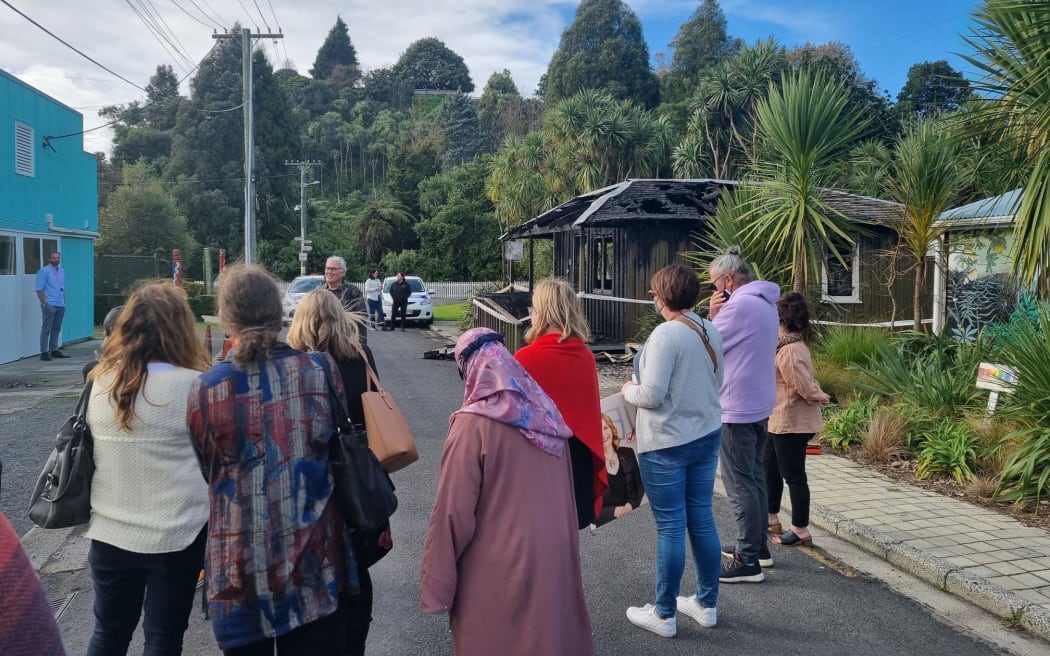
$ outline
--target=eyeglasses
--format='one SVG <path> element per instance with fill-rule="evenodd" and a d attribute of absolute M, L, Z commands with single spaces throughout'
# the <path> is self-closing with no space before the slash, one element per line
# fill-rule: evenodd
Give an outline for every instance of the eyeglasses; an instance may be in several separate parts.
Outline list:
<path fill-rule="evenodd" d="M 343 268 L 339 267 L 325 267 L 325 271 L 339 271 L 344 270 Z"/>
<path fill-rule="evenodd" d="M 494 342 L 505 343 L 504 336 L 499 333 L 486 333 L 478 337 L 467 346 L 463 350 L 457 360 L 457 367 L 462 380 L 464 377 L 464 369 L 466 361 L 486 343 Z"/>

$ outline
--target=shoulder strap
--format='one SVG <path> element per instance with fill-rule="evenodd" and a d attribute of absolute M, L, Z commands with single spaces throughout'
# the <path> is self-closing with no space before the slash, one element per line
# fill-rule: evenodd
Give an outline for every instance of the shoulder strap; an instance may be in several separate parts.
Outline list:
<path fill-rule="evenodd" d="M 711 360 L 715 371 L 718 371 L 718 363 L 716 354 L 705 332 L 700 329 L 693 321 L 681 315 L 680 315 L 675 319 L 690 327 L 694 332 L 700 336 L 704 344 L 708 354 Z"/>
<path fill-rule="evenodd" d="M 362 353 L 361 356 L 365 364 L 367 377 L 367 387 L 370 391 L 374 391 L 382 393 L 384 391 L 381 385 L 377 375 L 370 363 L 366 354 Z"/>

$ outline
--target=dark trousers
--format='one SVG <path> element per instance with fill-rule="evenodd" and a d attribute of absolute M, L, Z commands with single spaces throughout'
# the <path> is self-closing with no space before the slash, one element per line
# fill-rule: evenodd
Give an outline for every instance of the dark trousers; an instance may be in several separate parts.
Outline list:
<path fill-rule="evenodd" d="M 806 445 L 814 434 L 770 434 L 764 449 L 763 460 L 765 472 L 769 514 L 779 513 L 785 480 L 786 481 L 792 506 L 792 524 L 800 528 L 807 527 L 809 523 L 810 491 L 805 467 Z"/>
<path fill-rule="evenodd" d="M 391 327 L 394 328 L 396 327 L 397 318 L 400 313 L 401 321 L 401 327 L 404 331 L 407 319 L 407 309 L 408 301 L 407 299 L 403 301 L 394 301 L 392 305 L 391 318 Z"/>
<path fill-rule="evenodd" d="M 360 590 L 358 594 L 343 598 L 343 605 L 345 609 L 346 644 L 343 652 L 343 656 L 364 656 L 367 637 L 372 619 L 373 595 L 372 583 L 367 568 L 359 566 L 358 570 Z"/>
<path fill-rule="evenodd" d="M 752 423 L 723 423 L 720 459 L 722 477 L 728 500 L 736 521 L 736 546 L 742 560 L 748 564 L 757 562 L 761 550 L 766 547 L 767 516 L 764 511 L 767 501 L 764 469 L 762 460 L 763 450 L 768 439 L 767 420 Z"/>
<path fill-rule="evenodd" d="M 336 612 L 330 615 L 308 623 L 277 637 L 222 651 L 227 656 L 301 656 L 323 656 L 332 655 L 337 656 L 343 654 L 345 642 L 345 611 L 342 602 Z"/>
<path fill-rule="evenodd" d="M 143 610 L 144 656 L 178 655 L 182 652 L 183 635 L 187 628 L 199 573 L 203 564 L 206 533 L 203 529 L 194 542 L 183 551 L 157 554 L 141 554 L 128 551 L 93 539 L 89 551 L 89 564 L 94 586 L 95 598 L 94 605 L 95 627 L 87 652 L 88 656 L 122 656 L 127 653 L 129 644 Z"/>

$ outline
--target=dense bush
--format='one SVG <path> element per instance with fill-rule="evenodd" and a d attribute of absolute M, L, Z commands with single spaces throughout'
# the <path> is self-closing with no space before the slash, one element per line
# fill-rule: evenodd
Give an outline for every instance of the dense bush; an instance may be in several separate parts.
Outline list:
<path fill-rule="evenodd" d="M 825 423 L 822 435 L 835 448 L 847 450 L 853 445 L 861 441 L 870 424 L 871 418 L 878 401 L 877 397 L 870 397 L 854 400 L 844 407 L 834 406 L 829 406 L 825 410 Z"/>
<path fill-rule="evenodd" d="M 814 356 L 822 360 L 844 367 L 855 365 L 866 365 L 888 345 L 888 334 L 880 329 L 848 326 L 831 326 L 821 332 L 814 345 Z"/>
<path fill-rule="evenodd" d="M 951 418 L 944 418 L 935 431 L 927 436 L 918 456 L 917 476 L 924 477 L 934 473 L 940 473 L 949 475 L 960 483 L 974 478 L 973 466 L 977 457 L 975 437 L 967 432 L 962 424 Z"/>

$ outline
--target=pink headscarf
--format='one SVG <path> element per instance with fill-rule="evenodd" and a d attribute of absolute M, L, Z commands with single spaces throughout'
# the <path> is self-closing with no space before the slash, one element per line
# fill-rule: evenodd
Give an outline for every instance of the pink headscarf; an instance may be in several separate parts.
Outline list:
<path fill-rule="evenodd" d="M 546 453 L 559 457 L 563 455 L 566 440 L 573 435 L 554 403 L 535 381 L 512 356 L 500 341 L 488 341 L 469 354 L 466 362 L 461 362 L 461 354 L 480 337 L 498 334 L 487 328 L 476 328 L 467 331 L 458 339 L 455 351 L 456 364 L 462 369 L 466 385 L 463 405 L 452 417 L 460 413 L 477 414 L 517 428 L 528 441 Z"/>

